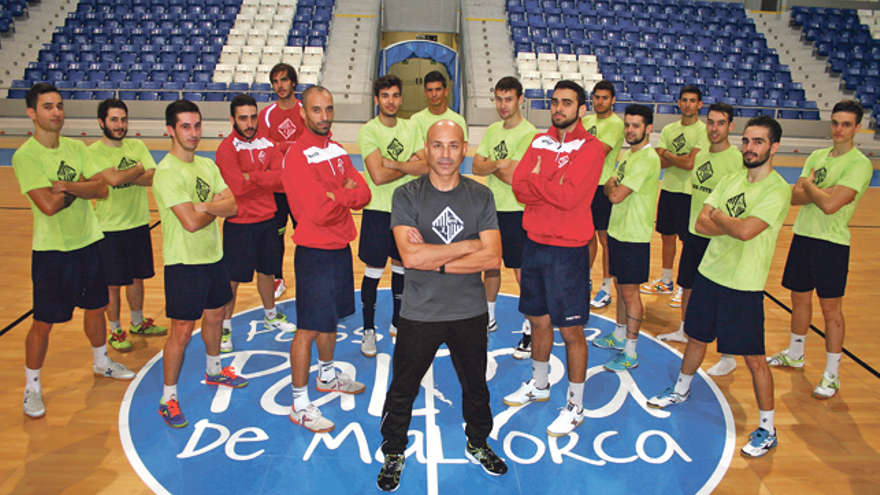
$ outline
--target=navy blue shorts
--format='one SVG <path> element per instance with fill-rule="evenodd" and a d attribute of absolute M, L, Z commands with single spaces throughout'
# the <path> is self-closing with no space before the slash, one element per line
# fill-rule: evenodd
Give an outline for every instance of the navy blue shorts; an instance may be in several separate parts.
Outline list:
<path fill-rule="evenodd" d="M 512 269 L 517 269 L 522 267 L 522 262 L 523 250 L 527 235 L 522 226 L 523 212 L 513 211 L 515 212 L 497 212 L 497 217 L 502 243 L 502 258 L 506 267 Z"/>
<path fill-rule="evenodd" d="M 222 260 L 212 264 L 188 265 L 180 264 L 164 266 L 166 307 L 166 315 L 172 319 L 187 321 L 195 321 L 201 318 L 204 310 L 216 309 L 225 306 L 232 298 L 231 285 L 226 267 Z"/>
<path fill-rule="evenodd" d="M 32 269 L 34 320 L 46 323 L 63 323 L 71 320 L 75 306 L 89 310 L 104 308 L 109 302 L 108 293 L 100 246 L 103 240 L 70 252 L 55 251 L 32 251 Z"/>
<path fill-rule="evenodd" d="M 106 281 L 109 286 L 128 286 L 133 284 L 134 279 L 149 279 L 155 275 L 152 245 L 150 230 L 148 224 L 128 230 L 104 232 L 105 239 L 100 245 L 104 266 Z"/>
<path fill-rule="evenodd" d="M 386 266 L 388 258 L 400 261 L 400 255 L 398 251 L 391 227 L 391 216 L 390 212 L 363 209 L 358 250 L 358 258 L 369 267 L 382 268 Z"/>
<path fill-rule="evenodd" d="M 626 285 L 640 284 L 649 281 L 650 271 L 650 243 L 640 243 L 622 242 L 609 235 L 608 240 L 609 273 L 617 279 L 617 283 Z"/>
<path fill-rule="evenodd" d="M 709 244 L 710 239 L 696 235 L 689 235 L 684 239 L 679 264 L 679 269 L 677 282 L 679 286 L 685 289 L 692 289 L 699 265 Z"/>
<path fill-rule="evenodd" d="M 661 189 L 657 209 L 656 231 L 662 235 L 676 235 L 683 240 L 688 234 L 691 197 L 689 194 L 671 192 Z"/>
<path fill-rule="evenodd" d="M 285 193 L 275 192 L 274 196 L 276 204 L 275 220 L 279 235 L 283 235 L 286 229 L 288 215 L 295 230 L 297 226 L 297 222 L 292 213 Z"/>
<path fill-rule="evenodd" d="M 224 255 L 223 260 L 227 268 L 230 280 L 241 283 L 247 283 L 253 280 L 254 271 L 266 275 L 281 276 L 281 260 L 280 245 L 277 241 L 278 233 L 274 218 L 265 221 L 251 224 L 242 224 L 226 221 L 223 225 L 223 243 Z"/>
<path fill-rule="evenodd" d="M 539 244 L 527 238 L 524 246 L 519 311 L 525 315 L 534 316 L 549 315 L 553 324 L 558 327 L 582 326 L 589 321 L 589 246 L 577 247 L 561 247 Z"/>
<path fill-rule="evenodd" d="M 593 220 L 594 230 L 599 231 L 607 231 L 609 223 L 612 208 L 612 204 L 604 192 L 604 184 L 600 184 L 595 193 L 591 205 L 591 209 Z"/>
<path fill-rule="evenodd" d="M 297 246 L 294 259 L 294 267 L 297 285 L 296 296 L 297 328 L 325 332 L 336 332 L 339 320 L 355 313 L 353 266 L 350 247 L 334 250 L 327 250 Z"/>
<path fill-rule="evenodd" d="M 817 294 L 821 298 L 838 298 L 844 296 L 847 282 L 850 251 L 850 246 L 833 243 L 823 240 L 798 235 L 794 235 L 787 258 L 782 280 L 783 287 L 795 292 L 808 292 L 815 289 Z"/>
<path fill-rule="evenodd" d="M 765 355 L 764 336 L 764 318 L 763 291 L 740 291 L 721 286 L 698 273 L 695 279 L 685 318 L 685 331 L 689 337 L 708 344 L 717 338 L 717 351 L 724 354 L 741 355 Z"/>

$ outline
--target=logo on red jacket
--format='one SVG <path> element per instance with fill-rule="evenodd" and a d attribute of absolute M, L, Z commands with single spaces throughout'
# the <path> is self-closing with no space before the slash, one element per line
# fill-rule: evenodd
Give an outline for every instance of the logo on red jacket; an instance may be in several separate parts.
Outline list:
<path fill-rule="evenodd" d="M 343 174 L 344 176 L 345 170 L 344 163 L 342 159 L 340 157 L 337 162 L 337 169 L 339 170 L 340 174 Z"/>
<path fill-rule="evenodd" d="M 558 168 L 562 168 L 564 166 L 569 162 L 569 157 L 566 155 L 564 155 L 559 157 L 557 161 L 558 167 Z"/>
<path fill-rule="evenodd" d="M 258 156 L 258 158 L 261 164 L 265 164 L 267 156 L 267 154 L 265 151 L 261 151 Z"/>

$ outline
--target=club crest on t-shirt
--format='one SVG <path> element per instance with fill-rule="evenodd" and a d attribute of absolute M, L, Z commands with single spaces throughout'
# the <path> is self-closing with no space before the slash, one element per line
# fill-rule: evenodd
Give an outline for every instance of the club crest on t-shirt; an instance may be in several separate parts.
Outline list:
<path fill-rule="evenodd" d="M 284 140 L 289 140 L 295 133 L 297 129 L 296 125 L 289 119 L 287 119 L 278 127 L 280 134 L 286 139 Z"/>
<path fill-rule="evenodd" d="M 210 192 L 210 185 L 202 179 L 197 177 L 196 184 L 196 192 L 197 196 L 201 202 L 206 202 Z"/>
<path fill-rule="evenodd" d="M 123 157 L 117 166 L 117 170 L 123 171 L 124 170 L 128 170 L 135 167 L 137 165 L 137 161 L 126 157 Z"/>
<path fill-rule="evenodd" d="M 597 125 L 596 127 L 595 125 L 586 131 L 590 134 L 595 137 L 598 135 Z"/>
<path fill-rule="evenodd" d="M 398 161 L 401 154 L 404 150 L 404 146 L 396 139 L 398 138 L 393 138 L 387 147 L 386 151 L 393 160 Z"/>
<path fill-rule="evenodd" d="M 622 182 L 624 179 L 626 172 L 626 166 L 627 162 L 625 161 L 621 163 L 620 163 L 617 169 L 617 173 L 618 183 Z"/>
<path fill-rule="evenodd" d="M 704 183 L 708 180 L 714 175 L 714 171 L 710 161 L 707 161 L 699 167 L 696 172 L 696 175 L 700 183 Z"/>
<path fill-rule="evenodd" d="M 57 176 L 59 181 L 74 181 L 76 176 L 76 170 L 68 165 L 62 160 L 57 171 Z"/>
<path fill-rule="evenodd" d="M 506 159 L 508 156 L 508 149 L 505 141 L 502 140 L 498 145 L 493 148 L 497 159 Z"/>
<path fill-rule="evenodd" d="M 675 152 L 678 153 L 683 149 L 686 144 L 686 139 L 683 133 L 676 137 L 673 141 L 673 145 L 675 149 Z"/>
<path fill-rule="evenodd" d="M 446 244 L 450 244 L 454 239 L 464 228 L 463 222 L 448 205 L 432 222 L 432 229 L 440 238 Z"/>
<path fill-rule="evenodd" d="M 726 204 L 727 210 L 729 215 L 735 218 L 739 218 L 745 211 L 747 207 L 745 197 L 745 193 L 741 193 L 727 200 Z"/>
<path fill-rule="evenodd" d="M 827 175 L 827 167 L 823 167 L 815 170 L 814 180 L 814 184 L 818 186 L 826 179 Z"/>

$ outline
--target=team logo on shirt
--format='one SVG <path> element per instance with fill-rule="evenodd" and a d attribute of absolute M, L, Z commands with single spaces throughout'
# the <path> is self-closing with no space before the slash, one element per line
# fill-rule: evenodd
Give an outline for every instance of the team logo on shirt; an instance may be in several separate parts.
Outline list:
<path fill-rule="evenodd" d="M 558 168 L 560 168 L 564 167 L 568 163 L 570 159 L 568 155 L 563 155 L 559 157 L 557 161 Z"/>
<path fill-rule="evenodd" d="M 599 134 L 598 133 L 597 126 L 592 126 L 591 128 L 587 130 L 588 133 L 595 137 Z"/>
<path fill-rule="evenodd" d="M 432 222 L 432 230 L 443 240 L 445 244 L 450 244 L 454 239 L 464 228 L 463 222 L 448 205 Z"/>
<path fill-rule="evenodd" d="M 62 160 L 57 171 L 57 176 L 59 181 L 74 181 L 76 176 L 76 170 L 68 165 Z"/>
<path fill-rule="evenodd" d="M 673 144 L 676 153 L 679 153 L 683 148 L 686 144 L 686 139 L 684 135 L 685 134 L 681 134 L 673 140 Z"/>
<path fill-rule="evenodd" d="M 200 178 L 197 177 L 196 186 L 196 193 L 201 202 L 206 202 L 210 193 L 211 189 L 209 184 Z"/>
<path fill-rule="evenodd" d="M 404 146 L 396 139 L 398 138 L 393 138 L 387 147 L 386 151 L 391 158 L 396 161 L 399 161 L 400 154 L 404 151 Z"/>
<path fill-rule="evenodd" d="M 728 213 L 731 217 L 737 218 L 744 213 L 747 207 L 745 197 L 745 193 L 741 193 L 727 200 L 726 205 Z"/>
<path fill-rule="evenodd" d="M 704 183 L 708 180 L 714 175 L 714 171 L 710 161 L 707 161 L 699 167 L 696 172 L 696 175 L 700 183 Z"/>
<path fill-rule="evenodd" d="M 617 173 L 618 183 L 622 182 L 624 179 L 626 171 L 626 167 L 627 163 L 625 160 L 624 162 L 620 163 L 617 169 Z"/>
<path fill-rule="evenodd" d="M 502 140 L 497 146 L 493 148 L 497 159 L 506 159 L 508 156 L 508 149 L 505 141 Z"/>
<path fill-rule="evenodd" d="M 267 154 L 264 149 L 263 151 L 260 151 L 258 158 L 261 164 L 265 164 L 265 162 L 267 158 Z"/>
<path fill-rule="evenodd" d="M 124 170 L 128 170 L 135 167 L 138 163 L 134 160 L 126 157 L 123 157 L 117 166 L 117 170 L 123 171 Z"/>
<path fill-rule="evenodd" d="M 343 160 L 340 158 L 339 158 L 336 165 L 338 170 L 339 170 L 339 173 L 344 175 L 345 171 L 345 168 Z"/>
<path fill-rule="evenodd" d="M 826 179 L 827 175 L 827 167 L 822 167 L 822 168 L 815 170 L 814 180 L 814 184 L 818 186 Z"/>
<path fill-rule="evenodd" d="M 290 119 L 286 119 L 278 128 L 283 137 L 287 140 L 296 133 L 297 127 Z"/>

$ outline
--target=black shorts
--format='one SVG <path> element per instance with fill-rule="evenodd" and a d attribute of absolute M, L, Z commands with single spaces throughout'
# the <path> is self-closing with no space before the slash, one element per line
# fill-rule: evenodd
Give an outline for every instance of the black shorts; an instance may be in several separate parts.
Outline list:
<path fill-rule="evenodd" d="M 708 344 L 717 338 L 717 351 L 722 354 L 743 355 L 765 355 L 764 336 L 764 318 L 763 291 L 741 291 L 728 288 L 711 281 L 698 272 L 695 279 L 685 318 L 685 331 L 689 337 Z"/>
<path fill-rule="evenodd" d="M 148 224 L 131 229 L 120 231 L 104 232 L 104 241 L 100 244 L 107 284 L 111 286 L 125 286 L 132 285 L 135 279 L 149 279 L 155 275 L 152 245 L 150 230 Z"/>
<path fill-rule="evenodd" d="M 187 321 L 195 321 L 201 318 L 204 310 L 216 309 L 225 306 L 232 298 L 229 276 L 225 265 L 222 260 L 213 264 L 187 265 L 182 264 L 168 265 L 164 266 L 165 281 L 166 315 L 172 319 Z"/>
<path fill-rule="evenodd" d="M 657 210 L 656 231 L 662 235 L 678 235 L 679 239 L 684 239 L 688 233 L 691 195 L 682 193 L 678 193 L 661 190 Z"/>
<path fill-rule="evenodd" d="M 31 272 L 33 285 L 33 296 L 34 320 L 46 323 L 63 323 L 71 320 L 75 306 L 89 310 L 104 308 L 109 302 L 107 286 L 102 260 L 100 244 L 105 241 L 101 240 L 80 249 L 66 252 L 58 251 L 33 251 Z"/>
<path fill-rule="evenodd" d="M 361 227 L 358 250 L 358 258 L 369 267 L 384 268 L 389 257 L 400 262 L 400 255 L 398 251 L 391 227 L 391 216 L 389 212 L 365 209 L 362 214 Z"/>
<path fill-rule="evenodd" d="M 275 220 L 279 235 L 283 235 L 286 229 L 288 215 L 295 230 L 297 226 L 297 222 L 292 213 L 285 193 L 274 192 L 274 196 L 276 204 Z"/>
<path fill-rule="evenodd" d="M 336 332 L 339 320 L 355 313 L 353 266 L 350 247 L 334 250 L 328 250 L 297 246 L 294 259 L 294 267 L 297 284 L 296 294 L 297 328 L 322 332 Z"/>
<path fill-rule="evenodd" d="M 612 208 L 612 204 L 604 192 L 604 184 L 600 184 L 595 192 L 591 206 L 593 220 L 594 230 L 599 231 L 607 231 L 609 223 Z"/>
<path fill-rule="evenodd" d="M 227 268 L 230 280 L 235 282 L 247 283 L 252 281 L 254 271 L 266 275 L 281 276 L 281 262 L 280 245 L 277 241 L 278 233 L 274 218 L 265 221 L 251 224 L 242 224 L 226 221 L 223 225 L 223 245 L 224 255 L 223 260 Z"/>
<path fill-rule="evenodd" d="M 650 274 L 650 243 L 640 243 L 622 242 L 609 235 L 608 240 L 609 271 L 612 276 L 617 278 L 617 283 L 627 285 L 640 284 L 648 281 Z"/>
<path fill-rule="evenodd" d="M 497 217 L 502 243 L 502 258 L 506 267 L 512 269 L 517 269 L 522 267 L 522 259 L 523 249 L 527 236 L 526 231 L 522 228 L 523 212 L 515 211 L 513 212 L 497 212 Z"/>
<path fill-rule="evenodd" d="M 823 240 L 798 235 L 794 235 L 787 258 L 782 280 L 783 287 L 795 292 L 808 292 L 815 289 L 817 294 L 821 298 L 838 298 L 844 296 L 847 282 L 850 251 L 850 246 L 838 244 Z"/>
<path fill-rule="evenodd" d="M 699 265 L 709 244 L 710 239 L 697 235 L 689 235 L 684 239 L 679 264 L 679 269 L 677 282 L 679 286 L 685 289 L 692 289 Z"/>
<path fill-rule="evenodd" d="M 589 321 L 589 246 L 577 247 L 556 247 L 537 243 L 527 238 L 524 246 L 521 285 L 521 295 L 518 309 L 521 313 L 531 316 L 549 315 L 553 324 L 558 327 L 567 327 L 583 325 Z"/>

